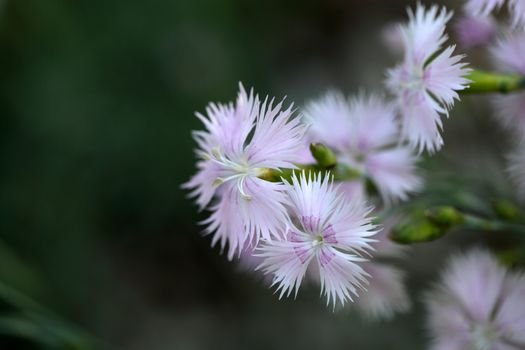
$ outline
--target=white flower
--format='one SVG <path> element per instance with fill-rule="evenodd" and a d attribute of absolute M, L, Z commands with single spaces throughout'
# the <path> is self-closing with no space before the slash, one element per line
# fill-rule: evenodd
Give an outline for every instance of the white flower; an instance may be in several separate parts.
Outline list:
<path fill-rule="evenodd" d="M 376 232 L 368 215 L 370 211 L 357 203 L 349 201 L 339 193 L 327 175 L 322 180 L 321 175 L 307 175 L 303 172 L 298 179 L 294 174 L 288 189 L 291 205 L 292 224 L 288 227 L 284 240 L 263 243 L 259 249 L 259 254 L 264 260 L 259 267 L 266 273 L 273 274 L 273 285 L 277 285 L 281 296 L 289 296 L 293 291 L 297 292 L 308 269 L 312 264 L 316 264 L 317 278 L 321 285 L 321 292 L 327 297 L 327 304 L 332 302 L 335 308 L 336 302 L 344 303 L 353 298 L 366 283 L 366 273 L 360 265 L 367 260 L 359 255 L 370 249 L 371 238 Z"/>
<path fill-rule="evenodd" d="M 442 126 L 441 115 L 448 115 L 448 111 L 452 108 L 455 99 L 459 99 L 457 92 L 466 88 L 468 81 L 465 77 L 469 71 L 461 61 L 464 56 L 452 55 L 456 46 L 450 46 L 441 51 L 443 45 L 447 39 L 445 32 L 445 27 L 452 15 L 443 8 L 439 11 L 436 5 L 427 10 L 419 3 L 415 13 L 409 10 L 409 23 L 402 28 L 405 50 L 405 55 L 403 63 L 388 71 L 387 87 L 397 96 L 397 102 L 402 118 L 402 134 L 407 141 L 420 152 L 426 150 L 432 153 L 440 149 L 444 143 L 440 133 Z"/>

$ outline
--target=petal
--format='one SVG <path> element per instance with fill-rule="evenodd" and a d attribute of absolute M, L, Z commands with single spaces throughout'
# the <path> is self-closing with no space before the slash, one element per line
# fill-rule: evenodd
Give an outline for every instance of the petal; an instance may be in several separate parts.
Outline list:
<path fill-rule="evenodd" d="M 365 160 L 365 167 L 367 172 L 377 187 L 385 203 L 390 203 L 399 200 L 406 200 L 409 194 L 418 190 L 422 184 L 422 180 L 416 173 L 417 168 L 415 164 L 418 159 L 409 147 L 399 147 L 368 154 Z"/>
<path fill-rule="evenodd" d="M 288 297 L 294 289 L 296 296 L 309 264 L 314 255 L 314 251 L 310 242 L 272 241 L 271 243 L 267 242 L 263 243 L 257 250 L 256 256 L 265 259 L 256 269 L 262 269 L 265 274 L 274 274 L 272 286 L 277 285 L 276 293 L 280 291 L 279 299 L 285 295 Z"/>
<path fill-rule="evenodd" d="M 455 46 L 449 46 L 427 65 L 424 72 L 424 83 L 427 88 L 435 98 L 450 109 L 453 105 L 455 99 L 460 99 L 456 91 L 462 90 L 468 87 L 469 80 L 464 77 L 471 71 L 466 67 L 466 63 L 459 62 L 465 57 L 461 55 L 452 56 Z"/>
<path fill-rule="evenodd" d="M 301 118 L 293 116 L 292 104 L 285 110 L 282 109 L 283 101 L 273 106 L 273 99 L 269 103 L 266 99 L 261 105 L 257 116 L 254 134 L 246 148 L 247 159 L 250 164 L 257 167 L 280 168 L 294 168 L 293 162 L 299 160 L 301 151 L 304 147 L 304 135 L 307 127 L 301 123 Z"/>
<path fill-rule="evenodd" d="M 220 174 L 221 170 L 217 164 L 209 160 L 197 162 L 197 167 L 199 170 L 190 180 L 182 185 L 182 188 L 187 189 L 194 189 L 189 195 L 191 197 L 197 197 L 196 201 L 200 210 L 207 206 L 213 196 L 215 195 L 217 188 L 215 181 Z"/>
<path fill-rule="evenodd" d="M 424 149 L 431 153 L 433 153 L 441 148 L 444 143 L 439 131 L 442 127 L 442 122 L 439 113 L 447 112 L 441 107 L 426 93 L 421 91 L 417 92 L 406 91 L 400 96 L 399 103 L 401 111 L 403 124 L 402 125 L 402 135 L 408 141 L 410 145 L 421 153 Z"/>
<path fill-rule="evenodd" d="M 329 246 L 323 246 L 316 253 L 320 275 L 321 289 L 321 293 L 325 295 L 327 299 L 327 305 L 333 303 L 334 309 L 337 302 L 343 304 L 348 301 L 353 301 L 352 295 L 358 296 L 358 289 L 364 289 L 362 284 L 366 284 L 367 273 L 357 264 L 366 260 L 353 254 L 343 253 Z"/>
<path fill-rule="evenodd" d="M 362 293 L 356 301 L 356 306 L 366 317 L 374 319 L 389 319 L 393 317 L 395 313 L 407 312 L 411 308 L 411 303 L 404 285 L 404 273 L 399 269 L 382 264 L 378 264 L 373 262 L 362 264 L 365 272 L 370 275 L 368 288 L 366 292 Z"/>

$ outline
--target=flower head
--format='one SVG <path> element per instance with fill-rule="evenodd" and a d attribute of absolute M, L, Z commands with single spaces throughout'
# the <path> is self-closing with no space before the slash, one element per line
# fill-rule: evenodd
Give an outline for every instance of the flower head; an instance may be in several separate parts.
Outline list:
<path fill-rule="evenodd" d="M 517 92 L 507 95 L 500 95 L 493 97 L 492 102 L 498 121 L 506 128 L 522 138 L 525 133 L 525 93 L 521 92 Z M 497 42 L 491 49 L 493 59 L 497 67 L 512 72 L 517 72 L 521 74 L 525 74 L 525 32 L 510 34 L 504 39 Z"/>
<path fill-rule="evenodd" d="M 441 283 L 427 297 L 426 303 L 429 313 L 429 320 L 428 325 L 434 341 L 432 349 L 440 350 L 451 349 L 469 349 L 482 350 L 495 349 L 516 350 L 525 348 L 525 275 L 510 272 L 500 265 L 490 253 L 480 250 L 475 250 L 463 255 L 453 257 L 449 262 L 441 278 Z"/>
<path fill-rule="evenodd" d="M 259 267 L 266 273 L 274 274 L 273 285 L 277 285 L 281 296 L 289 296 L 294 290 L 296 295 L 308 268 L 317 269 L 317 277 L 321 285 L 321 292 L 327 297 L 327 303 L 344 303 L 348 300 L 352 301 L 352 295 L 356 295 L 366 282 L 366 273 L 360 265 L 365 259 L 359 255 L 371 249 L 370 244 L 376 231 L 367 215 L 370 210 L 355 202 L 351 202 L 339 193 L 327 175 L 323 178 L 319 175 L 307 175 L 303 172 L 300 177 L 294 176 L 287 189 L 290 198 L 292 221 L 286 231 L 285 239 L 262 243 L 258 255 L 265 259 Z"/>
<path fill-rule="evenodd" d="M 282 108 L 282 102 L 274 105 L 274 100 L 261 102 L 252 92 L 248 95 L 241 84 L 240 90 L 236 103 L 225 105 L 211 103 L 206 110 L 207 116 L 196 114 L 203 123 L 207 131 L 194 131 L 194 137 L 199 147 L 195 152 L 201 158 L 197 164 L 199 171 L 183 187 L 193 189 L 190 195 L 194 197 L 202 210 L 215 195 L 217 202 L 211 206 L 212 214 L 204 223 L 208 225 L 205 232 L 214 234 L 212 245 L 220 241 L 223 249 L 229 243 L 228 256 L 230 260 L 236 251 L 240 253 L 247 244 L 256 244 L 259 238 L 271 239 L 276 236 L 288 219 L 285 206 L 287 198 L 283 191 L 284 185 L 280 183 L 272 183 L 259 178 L 266 169 L 293 168 L 302 147 L 304 147 L 303 138 L 305 126 L 300 123 L 300 118 L 294 118 L 291 106 L 286 109 Z"/>
<path fill-rule="evenodd" d="M 421 184 L 421 180 L 416 174 L 416 164 L 417 158 L 410 148 L 399 144 L 399 128 L 395 118 L 395 108 L 376 95 L 367 96 L 362 94 L 352 99 L 346 99 L 341 93 L 331 92 L 319 99 L 311 102 L 304 109 L 305 120 L 310 125 L 309 136 L 314 142 L 321 142 L 329 146 L 336 152 L 339 162 L 347 165 L 357 170 L 373 180 L 383 198 L 387 202 L 406 199 L 409 193 L 416 191 Z M 365 182 L 365 177 L 360 179 L 342 183 L 341 189 L 350 195 L 363 198 Z"/>
<path fill-rule="evenodd" d="M 425 150 L 432 152 L 439 150 L 443 143 L 440 133 L 442 126 L 441 115 L 448 115 L 448 111 L 454 105 L 454 100 L 459 98 L 457 91 L 465 89 L 469 81 L 464 77 L 469 71 L 461 61 L 463 56 L 453 55 L 454 45 L 440 51 L 447 38 L 445 31 L 445 27 L 452 15 L 443 8 L 440 12 L 436 5 L 427 10 L 419 3 L 415 13 L 409 10 L 409 23 L 402 28 L 405 50 L 405 55 L 403 63 L 388 71 L 387 86 L 397 97 L 397 103 L 401 113 L 402 121 L 402 135 L 410 144 L 421 152 Z"/>

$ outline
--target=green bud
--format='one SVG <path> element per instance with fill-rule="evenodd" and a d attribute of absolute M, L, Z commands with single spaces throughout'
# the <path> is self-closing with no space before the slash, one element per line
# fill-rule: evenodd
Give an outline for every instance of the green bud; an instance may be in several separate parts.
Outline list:
<path fill-rule="evenodd" d="M 337 163 L 337 159 L 335 155 L 331 149 L 321 143 L 310 143 L 310 150 L 312 155 L 315 159 L 320 167 L 327 169 L 335 167 Z"/>
<path fill-rule="evenodd" d="M 455 226 L 461 225 L 464 221 L 464 215 L 460 212 L 454 208 L 449 206 L 440 206 L 425 210 L 425 215 L 428 219 L 432 223 L 443 228 L 449 229 Z"/>
<path fill-rule="evenodd" d="M 519 210 L 515 204 L 507 200 L 499 200 L 491 202 L 492 208 L 496 215 L 501 218 L 507 220 L 511 220 L 511 221 L 517 218 L 519 214 Z"/>
<path fill-rule="evenodd" d="M 429 241 L 434 240 L 443 236 L 447 233 L 448 230 L 436 225 L 422 216 L 420 217 L 412 217 L 411 219 L 394 226 L 390 234 L 390 239 L 398 243 L 404 244 L 408 244 Z"/>

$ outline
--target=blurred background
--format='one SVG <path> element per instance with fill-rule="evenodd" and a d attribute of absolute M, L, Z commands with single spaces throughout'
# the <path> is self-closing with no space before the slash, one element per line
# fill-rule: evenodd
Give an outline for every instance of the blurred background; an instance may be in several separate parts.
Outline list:
<path fill-rule="evenodd" d="M 415 305 L 413 311 L 388 322 L 368 323 L 351 311 L 333 313 L 318 296 L 318 288 L 304 288 L 296 300 L 280 300 L 255 276 L 241 270 L 210 246 L 210 237 L 202 237 L 197 222 L 205 217 L 179 187 L 195 172 L 191 130 L 202 128 L 193 113 L 203 110 L 209 101 L 226 102 L 235 99 L 239 80 L 264 95 L 285 96 L 298 105 L 332 87 L 348 92 L 381 91 L 385 68 L 393 66 L 400 57 L 384 43 L 384 26 L 406 18 L 406 7 L 416 1 L 400 0 L 326 0 L 320 1 L 284 0 L 90 0 L 1 0 L 0 7 L 0 349 L 293 349 L 425 349 L 424 313 L 420 304 L 422 290 L 429 286 L 441 262 L 457 242 L 464 244 L 470 236 L 454 237 L 414 247 L 404 265 L 409 273 L 408 283 Z M 441 154 L 421 166 L 435 177 L 469 169 L 498 183 L 505 141 L 486 114 L 486 106 L 468 98 L 445 124 L 447 145 Z M 458 2 L 438 2 L 458 9 Z M 468 157 L 474 151 L 484 159 Z"/>

